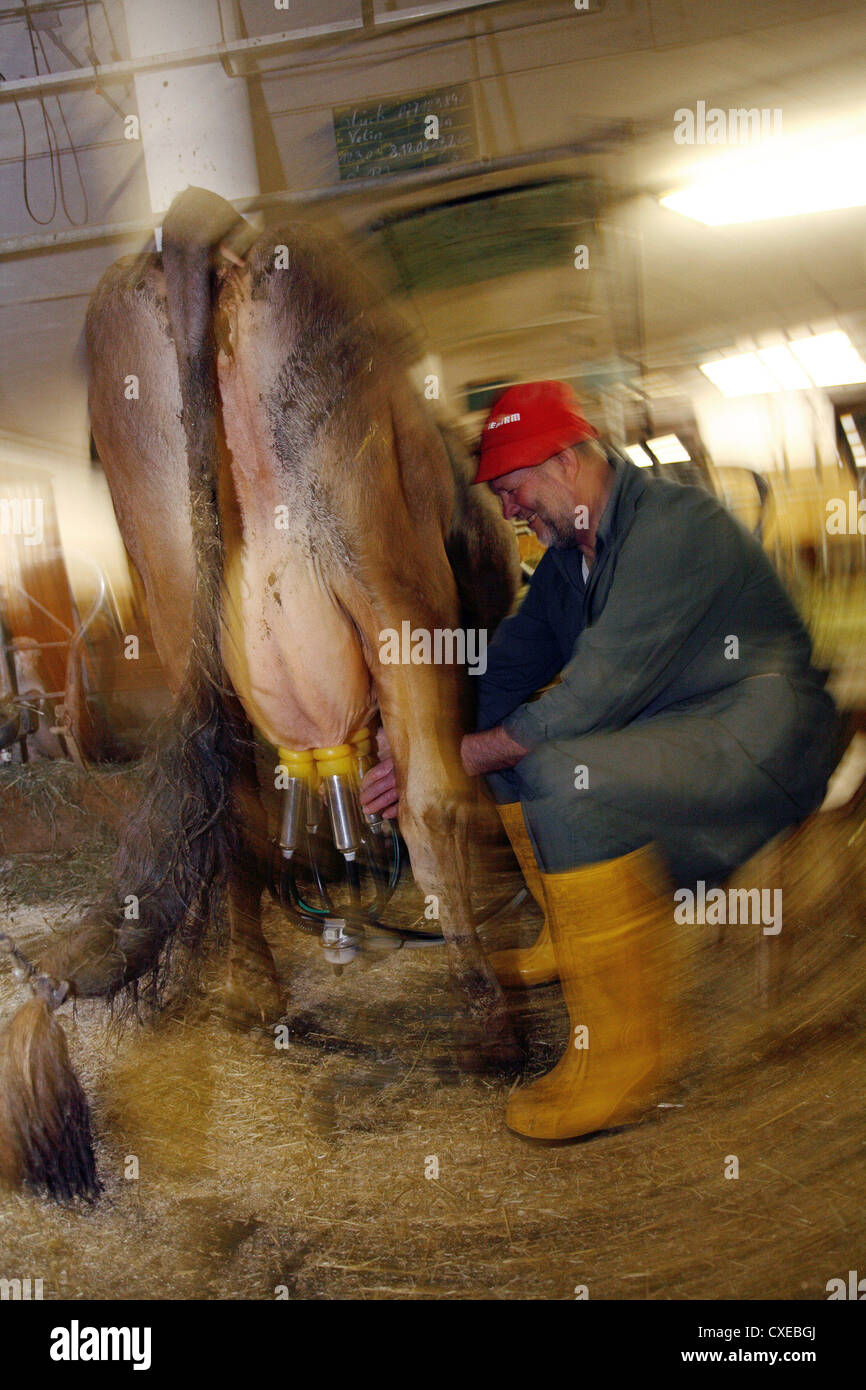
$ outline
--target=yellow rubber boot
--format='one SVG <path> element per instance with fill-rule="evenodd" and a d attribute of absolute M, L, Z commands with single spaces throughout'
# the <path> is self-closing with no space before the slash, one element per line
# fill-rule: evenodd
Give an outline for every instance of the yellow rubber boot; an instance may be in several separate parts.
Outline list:
<path fill-rule="evenodd" d="M 568 1049 L 550 1073 L 512 1093 L 505 1115 L 508 1126 L 523 1136 L 544 1139 L 569 1139 L 634 1120 L 650 1105 L 656 1083 L 662 1080 L 670 1055 L 670 962 L 673 949 L 673 899 L 654 851 L 647 846 L 626 856 L 558 874 L 542 874 L 550 930 L 571 1026 Z"/>
<path fill-rule="evenodd" d="M 489 963 L 503 986 L 528 988 L 553 982 L 559 977 L 548 925 L 541 874 L 526 827 L 520 802 L 497 805 L 497 810 L 529 890 L 545 914 L 545 921 L 537 941 L 530 948 L 515 948 L 492 953 L 489 958 Z"/>

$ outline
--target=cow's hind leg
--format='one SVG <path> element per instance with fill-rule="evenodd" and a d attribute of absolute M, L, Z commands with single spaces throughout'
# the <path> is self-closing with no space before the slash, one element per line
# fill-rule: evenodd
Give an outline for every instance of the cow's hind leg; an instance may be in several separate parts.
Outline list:
<path fill-rule="evenodd" d="M 222 1005 L 228 1019 L 238 1026 L 272 1022 L 281 1012 L 280 988 L 272 953 L 262 931 L 261 898 L 269 861 L 269 844 L 267 819 L 261 799 L 252 747 L 248 746 L 241 757 L 233 788 L 233 807 L 237 829 L 237 835 L 228 902 L 230 933 L 228 971 L 222 995 Z"/>
<path fill-rule="evenodd" d="M 453 1029 L 458 1059 L 463 1069 L 514 1068 L 522 1059 L 499 983 L 489 966 L 477 936 L 471 908 L 469 839 L 471 827 L 481 810 L 474 787 L 462 768 L 459 752 L 460 722 L 457 673 L 452 666 L 376 665 L 375 676 L 382 719 L 394 758 L 399 796 L 399 827 L 408 847 L 415 880 L 424 895 L 435 895 L 451 975 L 458 997 Z M 377 650 L 377 632 L 367 631 L 368 642 Z"/>
<path fill-rule="evenodd" d="M 436 895 L 441 930 L 445 939 L 450 975 L 458 995 L 453 1030 L 459 1065 L 468 1070 L 517 1066 L 521 1057 L 503 995 L 478 940 L 471 909 L 469 838 L 476 808 L 471 788 L 464 786 L 458 771 L 444 760 L 442 744 L 447 738 L 447 731 L 436 727 L 435 716 L 426 730 L 405 719 L 401 710 L 387 707 L 382 716 L 398 768 L 405 768 L 399 815 L 400 830 L 408 846 L 415 880 L 424 895 Z"/>

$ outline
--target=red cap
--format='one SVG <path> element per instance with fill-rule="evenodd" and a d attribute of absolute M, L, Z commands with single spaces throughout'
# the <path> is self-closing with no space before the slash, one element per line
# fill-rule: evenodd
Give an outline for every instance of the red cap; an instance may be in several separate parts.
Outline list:
<path fill-rule="evenodd" d="M 583 440 L 598 437 L 598 432 L 584 417 L 577 397 L 569 386 L 556 380 L 513 385 L 500 396 L 490 413 L 482 431 L 480 463 L 474 483 L 486 482 L 516 470 L 539 465 L 562 450 Z"/>

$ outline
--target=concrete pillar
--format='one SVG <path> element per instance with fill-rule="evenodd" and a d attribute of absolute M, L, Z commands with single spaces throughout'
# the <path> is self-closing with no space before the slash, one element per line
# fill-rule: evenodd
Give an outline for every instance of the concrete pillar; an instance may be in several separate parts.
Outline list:
<path fill-rule="evenodd" d="M 260 190 L 247 85 L 243 78 L 229 78 L 216 58 L 213 62 L 138 74 L 134 79 L 152 211 L 156 217 L 166 211 L 174 196 L 189 184 L 202 186 L 230 200 L 255 196 Z M 132 58 L 173 52 L 219 43 L 222 37 L 217 0 L 123 0 Z M 235 37 L 231 25 L 232 5 L 223 4 L 225 38 Z"/>

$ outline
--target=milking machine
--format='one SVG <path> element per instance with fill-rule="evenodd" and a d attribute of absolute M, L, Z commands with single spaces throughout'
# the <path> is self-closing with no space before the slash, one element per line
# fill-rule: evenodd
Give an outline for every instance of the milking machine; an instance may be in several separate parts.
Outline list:
<path fill-rule="evenodd" d="M 407 927 L 387 922 L 383 916 L 400 880 L 404 860 L 399 835 L 392 820 L 362 810 L 359 797 L 361 780 L 374 762 L 371 732 L 363 727 L 344 745 L 308 750 L 279 749 L 282 794 L 278 838 L 274 848 L 270 891 L 299 929 L 318 935 L 325 960 L 338 971 L 364 953 L 371 956 L 402 947 L 441 945 L 445 938 L 416 924 Z M 338 859 L 342 870 L 342 900 L 337 904 L 337 889 L 326 881 L 325 858 Z M 318 903 L 311 903 L 299 883 L 298 860 L 308 865 Z M 514 906 L 526 895 L 523 888 L 494 907 L 483 920 L 487 923 Z M 364 898 L 364 878 L 372 887 Z M 323 830 L 330 830 L 330 845 L 325 840 Z"/>
<path fill-rule="evenodd" d="M 361 779 L 373 763 L 371 732 L 365 727 L 353 735 L 347 744 L 309 750 L 279 749 L 279 763 L 283 777 L 278 840 L 276 845 L 271 890 L 285 911 L 301 929 L 318 935 L 326 962 L 339 969 L 354 960 L 362 950 L 379 952 L 409 944 L 441 944 L 443 937 L 409 927 L 396 927 L 381 918 L 400 880 L 403 858 L 398 834 L 391 820 L 362 811 L 359 796 Z M 338 907 L 336 888 L 328 884 L 323 859 L 334 860 L 334 850 L 343 870 L 343 900 Z M 311 903 L 300 884 L 297 869 L 299 857 L 308 863 L 318 903 Z M 364 870 L 372 886 L 372 896 L 363 897 Z M 323 832 L 329 829 L 332 853 L 326 856 Z"/>

